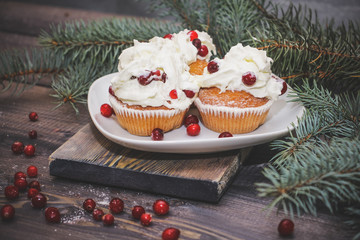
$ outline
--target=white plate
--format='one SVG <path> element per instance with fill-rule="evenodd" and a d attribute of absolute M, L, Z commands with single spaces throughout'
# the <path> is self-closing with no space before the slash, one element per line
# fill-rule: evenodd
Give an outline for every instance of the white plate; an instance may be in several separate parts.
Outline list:
<path fill-rule="evenodd" d="M 176 153 L 206 153 L 236 149 L 265 143 L 285 135 L 293 128 L 292 123 L 297 124 L 297 118 L 303 116 L 304 108 L 299 103 L 287 102 L 287 95 L 289 91 L 278 99 L 271 108 L 265 123 L 257 129 L 251 133 L 234 135 L 232 138 L 218 138 L 219 133 L 209 130 L 200 123 L 201 130 L 199 135 L 195 137 L 188 136 L 186 132 L 186 128 L 183 126 L 175 130 L 165 133 L 163 141 L 154 141 L 149 137 L 136 136 L 129 133 L 118 124 L 115 117 L 107 118 L 102 116 L 100 112 L 100 106 L 104 103 L 109 103 L 108 94 L 108 89 L 110 85 L 110 80 L 118 73 L 114 73 L 102 77 L 96 80 L 89 89 L 88 98 L 88 107 L 91 118 L 98 130 L 108 139 L 123 146 L 144 151 Z M 200 116 L 196 109 L 191 109 L 192 113 Z"/>

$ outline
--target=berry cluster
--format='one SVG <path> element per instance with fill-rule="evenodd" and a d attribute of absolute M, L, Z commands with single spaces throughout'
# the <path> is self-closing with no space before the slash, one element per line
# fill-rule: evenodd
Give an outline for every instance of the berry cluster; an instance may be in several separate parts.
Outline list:
<path fill-rule="evenodd" d="M 167 79 L 167 75 L 166 73 L 161 71 L 158 69 L 154 71 L 149 71 L 147 70 L 148 73 L 144 75 L 139 76 L 137 79 L 140 85 L 141 85 L 145 86 L 149 84 L 153 81 L 160 81 L 164 83 L 165 83 Z"/>
<path fill-rule="evenodd" d="M 104 210 L 96 207 L 96 203 L 92 198 L 85 199 L 83 203 L 83 207 L 85 211 L 92 214 L 92 218 L 96 221 L 102 221 L 104 226 L 109 226 L 114 225 L 115 219 L 114 214 L 118 214 L 124 212 L 124 203 L 122 199 L 115 197 L 110 200 L 107 210 L 110 211 L 105 214 Z M 141 225 L 145 226 L 149 226 L 152 222 L 152 215 L 146 212 L 143 206 L 137 205 L 131 209 L 131 214 L 134 219 L 140 220 Z M 169 203 L 163 199 L 159 199 L 154 202 L 152 207 L 153 211 L 156 215 L 161 216 L 168 214 L 170 208 Z M 179 238 L 180 232 L 178 229 L 172 228 L 168 228 L 163 231 L 162 236 L 163 240 L 175 240 Z"/>
<path fill-rule="evenodd" d="M 13 201 L 19 197 L 19 192 L 25 192 L 27 189 L 27 196 L 31 203 L 32 208 L 41 209 L 45 207 L 47 203 L 47 198 L 44 194 L 40 193 L 41 189 L 40 183 L 36 180 L 32 180 L 28 184 L 27 177 L 31 178 L 35 178 L 38 174 L 38 170 L 36 166 L 31 165 L 27 169 L 27 175 L 23 172 L 19 171 L 14 174 L 14 185 L 9 185 L 5 188 L 4 192 L 7 199 Z M 61 221 L 60 214 L 58 209 L 54 207 L 50 207 L 45 210 L 45 217 L 46 221 L 53 223 L 57 223 Z M 5 204 L 1 209 L 1 216 L 3 220 L 10 220 L 14 217 L 15 213 L 15 208 L 10 204 Z"/>
<path fill-rule="evenodd" d="M 25 145 L 21 142 L 20 141 L 16 141 L 12 144 L 11 148 L 14 154 L 20 154 L 24 153 L 25 155 L 30 157 L 35 155 L 35 146 L 31 144 Z M 38 115 L 36 112 L 32 112 L 28 115 L 30 120 L 35 122 L 36 121 L 38 120 Z M 28 135 L 30 139 L 36 139 L 37 137 L 37 132 L 36 130 L 32 130 L 28 132 Z"/>

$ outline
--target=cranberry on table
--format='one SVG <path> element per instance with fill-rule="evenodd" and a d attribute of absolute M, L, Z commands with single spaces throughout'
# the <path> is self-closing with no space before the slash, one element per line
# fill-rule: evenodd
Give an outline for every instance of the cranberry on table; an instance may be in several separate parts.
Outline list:
<path fill-rule="evenodd" d="M 163 130 L 159 128 L 155 128 L 151 133 L 151 139 L 155 141 L 159 141 L 163 140 L 164 136 Z"/>
<path fill-rule="evenodd" d="M 39 193 L 39 190 L 35 188 L 29 188 L 28 190 L 28 194 L 27 195 L 29 199 L 30 199 L 35 196 Z"/>
<path fill-rule="evenodd" d="M 110 207 L 111 212 L 115 213 L 119 213 L 123 211 L 124 207 L 124 201 L 119 198 L 114 198 L 110 201 L 109 205 L 109 209 Z"/>
<path fill-rule="evenodd" d="M 93 216 L 92 214 L 94 220 L 99 221 L 101 221 L 103 216 L 104 216 L 104 211 L 100 209 L 94 209 L 93 214 Z"/>
<path fill-rule="evenodd" d="M 95 209 L 96 205 L 96 202 L 92 199 L 89 198 L 87 199 L 83 202 L 83 207 L 87 212 L 91 212 Z"/>
<path fill-rule="evenodd" d="M 22 178 L 19 178 L 15 180 L 14 183 L 15 186 L 18 187 L 19 190 L 22 191 L 26 189 L 28 185 L 28 181 L 27 183 L 26 179 Z"/>
<path fill-rule="evenodd" d="M 132 209 L 132 216 L 136 219 L 140 219 L 142 215 L 143 214 L 145 213 L 145 209 L 141 206 L 134 206 Z"/>
<path fill-rule="evenodd" d="M 170 227 L 170 228 L 165 229 L 162 234 L 162 240 L 175 240 L 179 239 L 180 235 L 180 230 L 175 228 Z"/>
<path fill-rule="evenodd" d="M 10 220 L 14 217 L 15 213 L 15 209 L 11 204 L 8 204 L 4 205 L 1 209 L 1 216 L 2 220 Z"/>
<path fill-rule="evenodd" d="M 242 76 L 242 81 L 245 85 L 250 86 L 254 85 L 256 81 L 256 77 L 254 73 L 249 71 L 249 72 L 244 73 Z"/>
<path fill-rule="evenodd" d="M 34 178 L 32 177 L 37 177 L 38 171 L 37 167 L 32 165 L 27 168 L 27 173 L 28 177 Z"/>
<path fill-rule="evenodd" d="M 39 191 L 41 191 L 41 187 L 39 182 L 36 180 L 31 181 L 28 185 L 29 187 L 30 188 L 34 188 L 38 190 Z"/>
<path fill-rule="evenodd" d="M 105 103 L 106 104 L 102 104 L 100 108 L 101 115 L 103 115 L 103 116 L 108 118 L 112 116 L 113 112 L 113 109 L 109 104 Z"/>
<path fill-rule="evenodd" d="M 16 154 L 21 154 L 24 150 L 24 145 L 23 143 L 19 141 L 15 141 L 12 145 L 11 150 L 12 148 L 12 151 Z"/>
<path fill-rule="evenodd" d="M 46 203 L 47 203 L 47 199 L 46 199 L 45 195 L 41 194 L 43 193 L 38 193 L 38 194 L 33 197 L 32 197 L 31 201 L 32 207 L 37 208 L 41 208 L 45 207 Z"/>
<path fill-rule="evenodd" d="M 24 178 L 22 179 L 26 179 L 27 176 L 26 175 L 24 172 L 18 171 L 20 172 L 16 172 L 14 175 L 14 180 L 20 179 Z"/>
<path fill-rule="evenodd" d="M 111 214 L 109 213 L 105 215 L 102 217 L 102 220 L 104 225 L 109 226 L 114 224 L 114 216 Z"/>
<path fill-rule="evenodd" d="M 291 235 L 294 231 L 294 224 L 292 220 L 288 219 L 284 219 L 282 220 L 281 220 L 278 226 L 278 231 L 281 236 L 287 236 Z"/>
<path fill-rule="evenodd" d="M 153 210 L 156 215 L 166 215 L 169 211 L 169 206 L 168 202 L 162 199 L 159 199 L 155 201 L 153 205 Z"/>
<path fill-rule="evenodd" d="M 220 138 L 233 137 L 233 135 L 229 132 L 223 132 L 217 137 Z"/>
<path fill-rule="evenodd" d="M 214 73 L 218 71 L 219 69 L 218 63 L 214 61 L 210 61 L 207 66 L 207 69 L 209 73 Z"/>
<path fill-rule="evenodd" d="M 151 224 L 152 216 L 150 214 L 146 213 L 142 214 L 140 218 L 141 224 L 145 226 L 149 226 Z"/>
<path fill-rule="evenodd" d="M 34 139 L 38 138 L 37 137 L 37 131 L 35 130 L 31 130 L 30 132 L 29 130 L 28 136 L 29 134 L 29 138 Z"/>
<path fill-rule="evenodd" d="M 198 50 L 198 55 L 202 57 L 205 57 L 208 53 L 209 52 L 207 46 L 205 45 L 201 45 L 201 46 Z"/>
<path fill-rule="evenodd" d="M 200 125 L 198 124 L 190 124 L 187 128 L 187 134 L 190 136 L 196 136 L 200 134 Z"/>
<path fill-rule="evenodd" d="M 33 112 L 29 113 L 29 119 L 32 121 L 37 121 L 38 119 L 38 114 L 36 112 Z"/>
<path fill-rule="evenodd" d="M 187 116 L 184 120 L 184 124 L 187 128 L 190 124 L 198 124 L 199 122 L 199 120 L 197 116 L 195 115 L 190 114 L 190 115 Z"/>
<path fill-rule="evenodd" d="M 18 187 L 17 187 L 13 185 L 10 185 L 6 187 L 4 191 L 5 195 L 5 197 L 9 200 L 13 200 L 19 197 L 19 191 Z"/>
<path fill-rule="evenodd" d="M 26 145 L 24 148 L 24 152 L 26 156 L 34 156 L 35 152 L 35 147 L 33 145 L 29 144 L 30 145 Z"/>
<path fill-rule="evenodd" d="M 52 223 L 59 223 L 61 221 L 61 217 L 60 213 L 58 209 L 54 207 L 48 207 L 47 209 L 46 207 L 45 214 L 45 218 L 47 222 Z"/>

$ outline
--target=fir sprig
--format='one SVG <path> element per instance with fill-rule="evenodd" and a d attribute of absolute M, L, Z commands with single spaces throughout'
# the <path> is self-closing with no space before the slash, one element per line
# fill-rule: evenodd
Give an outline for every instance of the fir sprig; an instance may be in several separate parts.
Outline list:
<path fill-rule="evenodd" d="M 268 178 L 271 183 L 256 183 L 260 196 L 272 196 L 274 199 L 270 207 L 277 205 L 281 206 L 285 213 L 293 216 L 295 212 L 300 216 L 303 212 L 317 215 L 317 203 L 322 202 L 332 213 L 336 209 L 339 203 L 344 203 L 349 204 L 358 202 L 360 198 L 360 163 L 359 159 L 360 153 L 360 139 L 338 138 L 334 137 L 329 143 L 325 142 L 318 142 L 316 147 L 310 144 L 305 144 L 301 145 L 303 153 L 297 156 L 298 161 L 288 161 L 288 167 L 277 169 L 271 165 L 264 169 L 264 176 Z"/>
<path fill-rule="evenodd" d="M 17 49 L 13 50 L 6 50 L 0 53 L 0 75 L 1 93 L 11 89 L 14 94 L 20 94 L 25 90 L 35 85 L 43 77 L 60 72 L 68 65 L 68 61 L 60 56 L 51 51 L 44 49 L 33 49 L 29 50 L 23 49 Z"/>

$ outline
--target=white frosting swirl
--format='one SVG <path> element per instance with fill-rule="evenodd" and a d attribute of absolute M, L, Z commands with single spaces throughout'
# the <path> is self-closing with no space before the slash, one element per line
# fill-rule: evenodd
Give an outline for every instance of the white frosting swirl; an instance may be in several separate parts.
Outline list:
<path fill-rule="evenodd" d="M 180 109 L 184 110 L 188 108 L 196 97 L 188 98 L 182 90 L 190 90 L 196 93 L 199 91 L 199 87 L 193 78 L 192 80 L 188 71 L 189 67 L 184 60 L 185 55 L 178 51 L 175 42 L 168 39 L 164 39 L 159 37 L 155 37 L 149 42 L 145 42 L 141 43 L 135 40 L 133 46 L 124 50 L 119 58 L 119 63 L 118 67 L 119 73 L 112 79 L 111 83 L 115 96 L 123 102 L 132 105 L 151 106 L 156 107 L 161 106 L 165 106 L 172 109 Z M 148 75 L 150 71 L 156 71 L 156 69 L 166 73 L 167 77 L 166 81 L 153 81 L 147 85 L 141 85 L 138 80 L 138 76 Z M 169 94 L 175 88 L 178 98 L 173 100 Z"/>
<path fill-rule="evenodd" d="M 231 48 L 229 52 L 225 55 L 224 59 L 215 58 L 214 61 L 218 63 L 219 69 L 217 72 L 213 73 L 208 72 L 207 68 L 204 69 L 204 74 L 197 76 L 191 76 L 197 81 L 201 87 L 218 87 L 222 92 L 226 90 L 239 91 L 243 90 L 252 94 L 253 96 L 261 98 L 266 97 L 270 99 L 276 100 L 281 93 L 282 83 L 277 81 L 273 78 L 271 78 L 271 67 L 272 59 L 266 56 L 266 52 L 249 46 L 244 46 L 240 43 Z M 256 83 L 250 86 L 246 85 L 242 82 L 242 75 L 249 71 L 254 73 L 256 77 Z"/>

